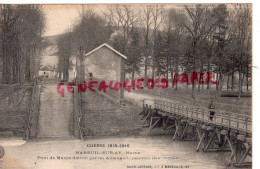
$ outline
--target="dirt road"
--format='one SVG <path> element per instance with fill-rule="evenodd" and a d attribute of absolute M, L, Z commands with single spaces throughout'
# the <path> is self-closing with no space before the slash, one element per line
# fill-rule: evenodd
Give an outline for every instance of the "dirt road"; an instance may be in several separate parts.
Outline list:
<path fill-rule="evenodd" d="M 38 131 L 37 137 L 60 137 L 65 138 L 70 137 L 69 126 L 70 119 L 72 111 L 72 103 L 73 105 L 72 99 L 72 95 L 70 94 L 65 95 L 65 97 L 61 97 L 61 96 L 57 91 L 57 85 L 53 84 L 44 84 L 42 88 L 40 102 L 40 110 L 39 114 Z"/>

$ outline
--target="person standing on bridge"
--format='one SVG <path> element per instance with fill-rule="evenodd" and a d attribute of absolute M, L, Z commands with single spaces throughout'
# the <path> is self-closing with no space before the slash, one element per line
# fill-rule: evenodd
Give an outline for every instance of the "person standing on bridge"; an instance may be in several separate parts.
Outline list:
<path fill-rule="evenodd" d="M 209 116 L 211 121 L 212 121 L 215 114 L 214 108 L 215 110 L 215 108 L 212 98 L 211 101 L 209 105 L 209 108 L 210 116 Z"/>

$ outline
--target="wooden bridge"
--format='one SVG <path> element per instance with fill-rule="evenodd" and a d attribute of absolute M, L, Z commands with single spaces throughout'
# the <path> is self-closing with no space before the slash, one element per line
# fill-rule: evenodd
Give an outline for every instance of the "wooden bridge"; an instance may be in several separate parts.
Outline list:
<path fill-rule="evenodd" d="M 196 150 L 198 153 L 201 148 L 204 152 L 221 151 L 232 151 L 227 165 L 229 166 L 232 164 L 239 167 L 252 165 L 248 160 L 247 156 L 251 157 L 252 141 L 252 118 L 246 112 L 245 114 L 239 113 L 231 113 L 220 110 L 214 110 L 215 114 L 213 117 L 210 117 L 210 110 L 202 107 L 194 106 L 159 100 L 143 100 L 143 111 L 139 114 L 142 115 L 143 127 L 148 121 L 149 125 L 149 130 L 151 130 L 156 126 L 161 126 L 165 129 L 175 129 L 173 140 L 199 140 Z"/>

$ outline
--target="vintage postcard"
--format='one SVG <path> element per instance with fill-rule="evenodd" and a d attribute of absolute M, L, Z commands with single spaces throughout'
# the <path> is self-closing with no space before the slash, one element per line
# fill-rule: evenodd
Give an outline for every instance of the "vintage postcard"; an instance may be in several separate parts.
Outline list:
<path fill-rule="evenodd" d="M 252 138 L 253 134 L 252 121 L 252 4 L 241 3 L 177 4 L 81 4 L 74 5 L 6 4 L 0 5 L 0 156 L 0 169 L 127 169 L 131 168 L 148 169 L 168 168 L 173 169 L 217 169 L 252 168 Z"/>

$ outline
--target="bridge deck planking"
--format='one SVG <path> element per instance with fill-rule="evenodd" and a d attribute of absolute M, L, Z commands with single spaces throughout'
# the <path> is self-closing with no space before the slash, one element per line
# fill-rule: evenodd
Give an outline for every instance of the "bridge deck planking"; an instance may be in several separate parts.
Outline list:
<path fill-rule="evenodd" d="M 246 114 L 228 113 L 221 110 L 214 110 L 215 114 L 212 120 L 210 120 L 209 113 L 209 109 L 207 109 L 200 107 L 188 105 L 182 105 L 171 102 L 164 101 L 158 100 L 144 100 L 144 105 L 146 104 L 152 107 L 157 110 L 168 114 L 169 115 L 176 115 L 193 120 L 194 120 L 208 124 L 211 124 L 217 126 L 236 130 L 240 132 L 248 133 L 252 134 L 252 123 L 251 116 L 250 116 Z"/>

